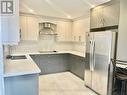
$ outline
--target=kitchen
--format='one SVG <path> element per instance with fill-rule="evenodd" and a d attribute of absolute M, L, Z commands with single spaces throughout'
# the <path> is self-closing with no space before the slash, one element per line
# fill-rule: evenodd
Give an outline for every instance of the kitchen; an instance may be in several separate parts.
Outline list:
<path fill-rule="evenodd" d="M 99 1 L 75 0 L 71 0 L 67 2 L 57 0 L 53 1 L 49 0 L 40 0 L 36 1 L 26 0 L 13 0 L 15 8 L 13 15 L 9 15 L 1 14 L 1 21 L 1 35 L 3 47 L 1 47 L 1 59 L 3 55 L 3 59 L 1 61 L 1 76 L 1 80 L 3 91 L 0 95 L 19 95 L 19 93 L 22 95 L 72 95 L 74 94 L 79 95 L 97 95 L 95 94 L 104 95 L 126 95 L 126 88 L 122 85 L 121 89 L 114 91 L 114 88 L 112 84 L 116 82 L 114 77 L 112 67 L 112 58 L 114 63 L 119 60 L 123 62 L 127 60 L 126 55 L 126 46 L 127 48 L 126 39 L 127 33 L 125 32 L 127 23 L 126 18 L 127 14 L 126 9 L 127 0 L 105 0 Z M 126 81 L 122 81 L 123 84 L 126 84 Z M 71 2 L 74 4 L 70 6 Z"/>

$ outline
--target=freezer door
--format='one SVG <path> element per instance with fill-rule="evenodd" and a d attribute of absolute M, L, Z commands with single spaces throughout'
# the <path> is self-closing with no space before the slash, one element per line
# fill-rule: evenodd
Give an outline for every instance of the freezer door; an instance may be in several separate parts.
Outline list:
<path fill-rule="evenodd" d="M 108 79 L 108 72 L 110 63 L 112 44 L 111 46 L 112 42 L 112 32 L 110 31 L 107 31 L 103 32 L 95 32 L 94 35 L 94 56 L 93 65 L 92 80 L 92 89 L 98 93 L 102 95 L 107 95 Z"/>
<path fill-rule="evenodd" d="M 93 56 L 93 49 L 92 51 L 93 47 L 93 44 L 92 46 L 93 40 L 93 33 L 87 33 L 86 36 L 86 55 L 85 68 L 85 78 L 84 76 L 85 81 L 85 85 L 91 88 L 92 88 L 92 65 L 93 59 L 92 54 Z"/>

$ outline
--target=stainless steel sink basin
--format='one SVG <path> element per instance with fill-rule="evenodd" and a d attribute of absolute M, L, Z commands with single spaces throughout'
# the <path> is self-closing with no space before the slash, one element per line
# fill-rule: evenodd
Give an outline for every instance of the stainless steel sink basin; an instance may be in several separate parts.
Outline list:
<path fill-rule="evenodd" d="M 15 60 L 26 59 L 28 58 L 24 55 L 20 55 L 18 56 L 8 56 L 7 59 Z"/>

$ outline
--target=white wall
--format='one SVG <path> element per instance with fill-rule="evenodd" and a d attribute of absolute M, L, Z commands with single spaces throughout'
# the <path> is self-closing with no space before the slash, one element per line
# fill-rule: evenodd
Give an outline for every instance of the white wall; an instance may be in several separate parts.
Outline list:
<path fill-rule="evenodd" d="M 55 51 L 53 50 L 58 51 L 62 51 L 71 50 L 71 43 L 67 42 L 69 43 L 65 42 L 56 42 L 49 46 L 51 47 L 47 49 L 47 46 L 45 46 L 45 43 L 38 41 L 39 42 L 35 41 L 23 41 L 18 44 L 20 45 L 12 46 L 11 49 L 11 53 L 34 53 L 42 50 L 43 51 L 50 50 L 51 51 Z"/>

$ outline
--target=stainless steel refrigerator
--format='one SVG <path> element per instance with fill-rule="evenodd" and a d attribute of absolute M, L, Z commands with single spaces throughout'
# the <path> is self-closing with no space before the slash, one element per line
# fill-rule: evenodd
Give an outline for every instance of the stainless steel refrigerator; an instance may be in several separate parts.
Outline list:
<path fill-rule="evenodd" d="M 117 30 L 110 30 L 106 31 L 92 32 L 87 33 L 86 50 L 86 54 L 85 77 L 85 85 L 94 91 L 101 95 L 111 95 L 112 83 L 112 77 L 111 79 L 112 73 L 112 69 L 111 58 L 113 58 L 114 59 L 116 55 L 116 50 L 117 36 Z"/>

